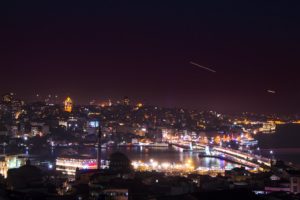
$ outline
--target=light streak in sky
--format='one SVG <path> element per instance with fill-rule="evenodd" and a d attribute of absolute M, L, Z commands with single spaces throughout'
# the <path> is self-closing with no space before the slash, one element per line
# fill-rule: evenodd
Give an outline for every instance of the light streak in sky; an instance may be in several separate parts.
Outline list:
<path fill-rule="evenodd" d="M 216 71 L 210 68 L 206 67 L 203 66 L 198 64 L 191 61 L 190 64 L 191 64 L 198 67 L 206 70 L 211 72 L 216 73 Z"/>
<path fill-rule="evenodd" d="M 267 90 L 268 94 L 269 93 L 275 94 L 277 92 L 273 90 Z"/>

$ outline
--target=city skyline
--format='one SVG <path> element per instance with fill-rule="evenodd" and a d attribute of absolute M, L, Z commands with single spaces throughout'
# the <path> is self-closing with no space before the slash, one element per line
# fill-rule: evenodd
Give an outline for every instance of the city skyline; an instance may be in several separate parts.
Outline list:
<path fill-rule="evenodd" d="M 181 1 L 124 1 L 120 0 L 96 1 L 4 1 L 0 8 L 0 199 L 33 200 L 47 199 L 110 200 L 222 199 L 265 200 L 300 200 L 300 78 L 299 74 L 300 36 L 300 1 L 266 0 L 236 1 L 201 1 L 197 0 Z"/>

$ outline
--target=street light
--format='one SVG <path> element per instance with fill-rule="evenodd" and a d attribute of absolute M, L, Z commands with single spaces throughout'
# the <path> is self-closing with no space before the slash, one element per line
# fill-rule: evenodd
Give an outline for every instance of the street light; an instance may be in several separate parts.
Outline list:
<path fill-rule="evenodd" d="M 271 159 L 272 163 L 275 161 L 274 153 L 273 150 L 270 150 Z"/>

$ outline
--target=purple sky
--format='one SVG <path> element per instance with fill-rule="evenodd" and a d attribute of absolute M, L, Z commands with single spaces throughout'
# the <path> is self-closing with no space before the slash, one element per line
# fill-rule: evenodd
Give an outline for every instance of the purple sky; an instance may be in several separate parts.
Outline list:
<path fill-rule="evenodd" d="M 252 1 L 240 3 L 232 1 L 207 2 L 193 1 L 186 2 L 173 0 L 175 1 L 153 2 L 146 4 L 143 0 L 136 4 L 127 4 L 123 1 L 99 1 L 99 4 L 75 1 L 66 2 L 44 1 L 35 4 L 22 1 L 18 3 L 1 6 L 1 31 L 0 36 L 1 48 L 0 67 L 1 71 L 0 88 L 1 93 L 12 91 L 29 100 L 36 94 L 57 94 L 63 97 L 69 94 L 77 103 L 88 103 L 91 99 L 120 98 L 127 96 L 137 101 L 141 100 L 147 103 L 171 107 L 175 106 L 202 109 L 214 109 L 227 112 L 246 111 L 296 113 L 300 111 L 300 88 L 299 65 L 300 23 L 299 3 L 275 0 L 269 1 Z M 207 67 L 213 68 L 217 73 L 208 72 L 189 64 L 190 60 Z M 266 93 L 267 89 L 275 90 L 277 94 Z"/>

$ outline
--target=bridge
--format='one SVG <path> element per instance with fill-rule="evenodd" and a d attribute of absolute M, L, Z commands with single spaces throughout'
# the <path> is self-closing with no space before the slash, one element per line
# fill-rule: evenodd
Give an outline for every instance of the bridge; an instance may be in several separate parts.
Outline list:
<path fill-rule="evenodd" d="M 263 157 L 259 155 L 254 154 L 250 154 L 242 151 L 236 150 L 230 148 L 213 145 L 209 145 L 197 143 L 193 144 L 195 142 L 189 141 L 180 142 L 170 143 L 171 145 L 179 147 L 185 150 L 196 152 L 200 150 L 202 153 L 199 154 L 199 156 L 204 157 L 211 157 L 220 159 L 224 160 L 254 169 L 259 169 L 263 170 L 268 168 L 271 167 L 271 159 Z"/>

